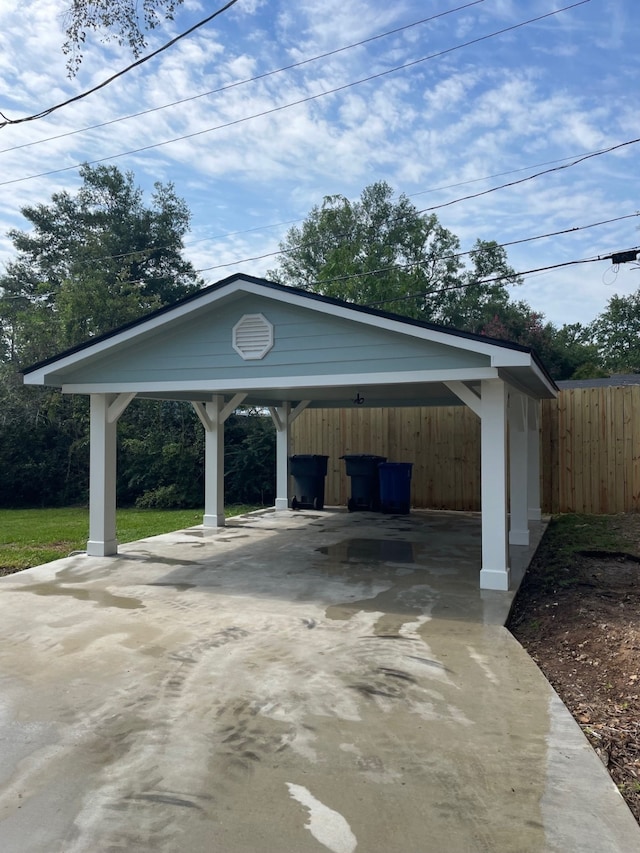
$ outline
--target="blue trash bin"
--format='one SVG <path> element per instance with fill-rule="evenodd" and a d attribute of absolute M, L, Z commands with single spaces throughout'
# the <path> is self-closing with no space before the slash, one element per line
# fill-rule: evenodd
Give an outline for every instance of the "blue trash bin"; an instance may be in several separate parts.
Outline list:
<path fill-rule="evenodd" d="M 385 513 L 409 514 L 410 510 L 411 496 L 411 480 L 413 463 L 397 463 L 385 462 L 378 465 L 378 469 L 380 492 L 380 510 Z"/>

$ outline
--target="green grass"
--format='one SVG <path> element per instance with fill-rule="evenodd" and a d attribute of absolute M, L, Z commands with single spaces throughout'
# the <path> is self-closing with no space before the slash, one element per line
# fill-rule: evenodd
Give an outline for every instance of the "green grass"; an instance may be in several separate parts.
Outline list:
<path fill-rule="evenodd" d="M 26 509 L 22 510 L 0 509 L 0 575 L 7 574 L 64 557 L 74 550 L 85 550 L 89 531 L 89 510 L 81 508 L 57 508 L 53 509 Z M 150 536 L 194 526 L 202 523 L 203 510 L 192 510 L 118 509 L 117 514 L 117 535 L 120 542 L 129 542 Z M 227 517 L 240 514 L 257 508 L 250 506 L 231 506 L 226 508 Z"/>
<path fill-rule="evenodd" d="M 554 517 L 548 529 L 549 538 L 553 540 L 553 548 L 559 558 L 565 561 L 578 551 L 588 550 L 611 551 L 620 551 L 625 549 L 629 544 L 615 527 L 615 516 L 597 515 L 563 514 Z"/>
<path fill-rule="evenodd" d="M 624 552 L 633 549 L 633 544 L 617 529 L 615 516 L 603 516 L 573 514 L 569 513 L 553 516 L 536 555 L 536 562 L 543 566 L 544 570 L 540 579 L 550 588 L 567 587 L 575 584 L 574 569 L 580 557 L 580 552 Z"/>

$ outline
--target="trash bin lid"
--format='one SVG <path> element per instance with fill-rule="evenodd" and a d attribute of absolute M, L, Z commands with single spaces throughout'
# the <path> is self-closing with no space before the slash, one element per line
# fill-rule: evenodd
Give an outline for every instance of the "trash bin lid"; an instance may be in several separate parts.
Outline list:
<path fill-rule="evenodd" d="M 290 459 L 327 459 L 330 457 L 325 455 L 315 454 L 295 454 L 290 457 Z"/>
<path fill-rule="evenodd" d="M 361 460 L 375 460 L 386 461 L 386 457 L 370 454 L 361 453 L 359 454 L 346 454 L 340 457 L 340 459 L 350 460 L 352 459 Z"/>

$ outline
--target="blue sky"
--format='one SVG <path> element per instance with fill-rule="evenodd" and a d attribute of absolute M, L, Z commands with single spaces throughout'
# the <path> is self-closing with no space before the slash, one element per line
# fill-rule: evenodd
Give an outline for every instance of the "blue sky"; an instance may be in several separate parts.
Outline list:
<path fill-rule="evenodd" d="M 291 223 L 300 222 L 325 195 L 339 193 L 355 200 L 366 185 L 384 179 L 422 210 L 433 208 L 441 223 L 459 236 L 464 251 L 480 238 L 504 243 L 571 229 L 569 233 L 508 247 L 510 264 L 519 272 L 607 254 L 640 246 L 640 142 L 626 145 L 569 167 L 473 198 L 460 199 L 640 138 L 640 6 L 636 0 L 591 0 L 533 23 L 515 26 L 570 5 L 570 0 L 395 0 L 296 0 L 240 0 L 231 9 L 163 53 L 94 94 L 37 121 L 0 129 L 0 264 L 13 256 L 6 230 L 27 227 L 19 208 L 49 201 L 52 193 L 79 187 L 77 163 L 101 161 L 131 172 L 148 197 L 155 181 L 172 182 L 194 214 L 185 252 L 209 283 L 238 271 L 260 276 L 278 264 L 274 253 Z M 62 52 L 65 0 L 2 0 L 0 7 L 0 110 L 12 119 L 32 114 L 88 89 L 131 62 L 126 49 L 89 38 L 78 75 L 69 81 Z M 513 293 L 558 325 L 593 320 L 612 296 L 633 293 L 640 285 L 640 269 L 602 261 L 526 275 Z M 205 17 L 223 3 L 186 1 L 173 22 L 152 32 L 149 52 Z M 276 74 L 269 72 L 369 39 L 373 40 Z M 118 120 L 145 110 L 141 117 Z"/>

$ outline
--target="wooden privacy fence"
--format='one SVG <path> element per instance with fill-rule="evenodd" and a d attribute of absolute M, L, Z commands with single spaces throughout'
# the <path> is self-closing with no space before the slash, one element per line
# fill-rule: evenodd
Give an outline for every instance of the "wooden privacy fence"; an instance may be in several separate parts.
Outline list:
<path fill-rule="evenodd" d="M 325 489 L 325 504 L 346 506 L 350 485 L 341 456 L 353 453 L 368 453 L 386 457 L 389 461 L 413 463 L 412 505 L 417 508 L 478 511 L 480 507 L 480 421 L 467 407 L 438 407 L 336 410 L 316 409 L 305 411 L 293 424 L 292 452 L 321 454 L 329 457 Z M 557 399 L 543 401 L 541 411 L 541 495 L 543 512 L 579 512 L 601 514 L 640 510 L 640 386 L 561 389 Z"/>

